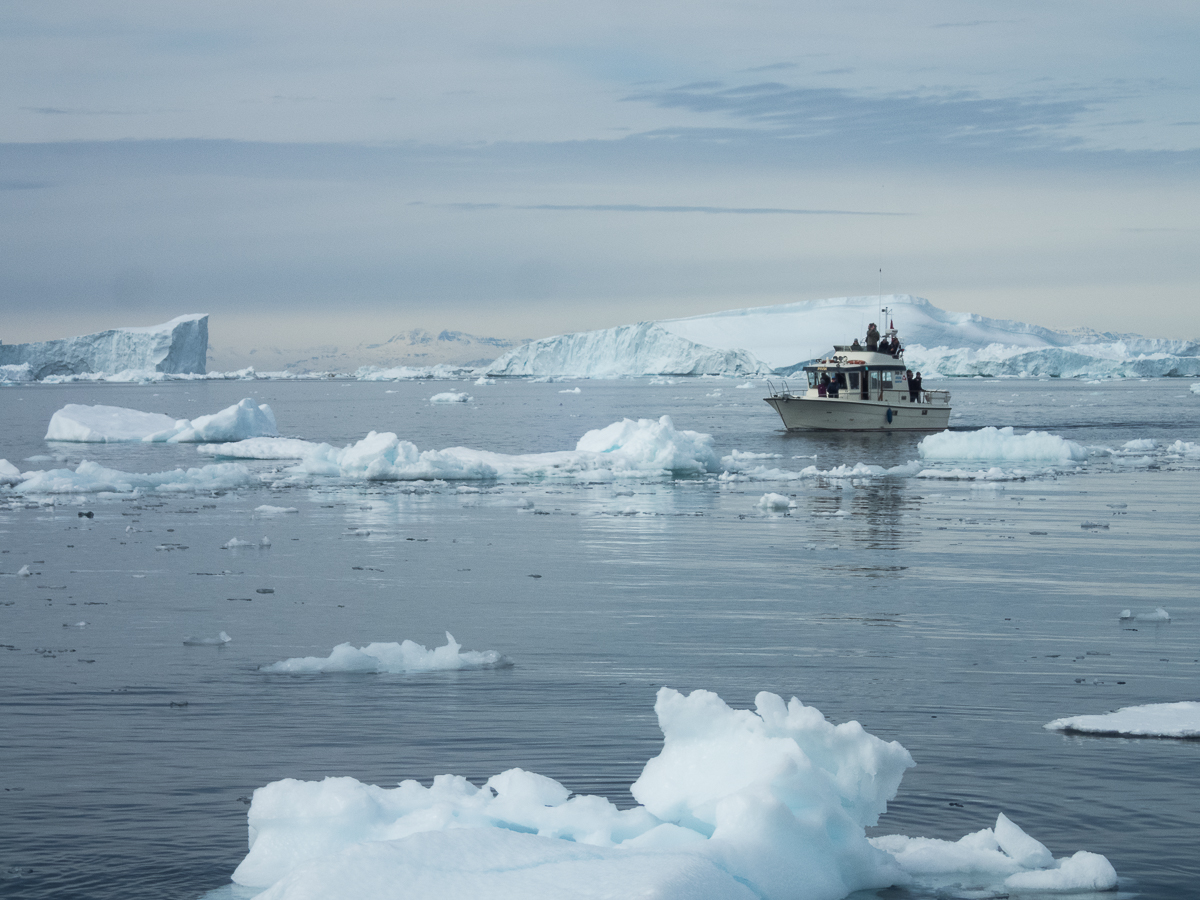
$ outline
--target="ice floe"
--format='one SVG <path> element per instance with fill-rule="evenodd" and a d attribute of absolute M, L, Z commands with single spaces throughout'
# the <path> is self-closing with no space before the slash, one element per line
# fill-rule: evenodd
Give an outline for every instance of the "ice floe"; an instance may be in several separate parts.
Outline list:
<path fill-rule="evenodd" d="M 258 405 L 248 398 L 219 412 L 192 420 L 176 419 L 166 415 L 110 406 L 69 404 L 53 414 L 45 437 L 46 441 L 83 442 L 168 442 L 235 441 L 260 436 L 274 436 L 278 433 L 274 413 L 267 404 Z"/>
<path fill-rule="evenodd" d="M 790 498 L 785 495 L 771 492 L 762 495 L 755 507 L 764 512 L 779 512 L 788 510 L 793 504 Z"/>
<path fill-rule="evenodd" d="M 991 426 L 968 432 L 944 431 L 924 437 L 918 446 L 918 453 L 922 460 L 978 460 L 1032 463 L 1075 464 L 1088 460 L 1088 450 L 1080 444 L 1049 433 L 1033 431 L 1023 434 L 1016 434 L 1013 427 L 996 428 Z"/>
<path fill-rule="evenodd" d="M 1158 607 L 1151 611 L 1134 611 L 1130 609 L 1123 609 L 1118 617 L 1122 620 L 1130 620 L 1144 622 L 1167 622 L 1172 619 L 1169 613 L 1164 607 Z"/>
<path fill-rule="evenodd" d="M 291 439 L 259 439 L 216 445 L 200 445 L 199 452 L 215 456 L 266 459 L 298 459 L 299 463 L 287 471 L 294 475 L 311 475 L 378 480 L 477 480 L 486 479 L 519 480 L 546 477 L 618 478 L 630 476 L 672 474 L 699 475 L 720 470 L 711 435 L 676 429 L 669 416 L 658 419 L 625 420 L 583 434 L 574 450 L 527 454 L 506 454 L 460 447 L 423 451 L 392 433 L 370 432 L 364 439 L 342 448 Z"/>
<path fill-rule="evenodd" d="M 1114 712 L 1098 715 L 1083 715 L 1057 719 L 1043 726 L 1048 730 L 1070 733 L 1112 736 L 1179 738 L 1195 739 L 1200 737 L 1200 702 L 1185 701 L 1183 702 L 1150 704 L 1122 708 Z"/>
<path fill-rule="evenodd" d="M 698 690 L 688 695 L 663 687 L 654 706 L 664 738 L 661 754 L 649 761 L 630 790 L 640 806 L 621 810 L 602 796 L 574 795 L 558 781 L 520 769 L 510 769 L 477 786 L 457 775 L 440 775 L 428 787 L 410 779 L 389 790 L 340 776 L 313 783 L 286 778 L 255 790 L 249 812 L 250 850 L 232 876 L 236 884 L 265 889 L 259 900 L 299 900 L 305 898 L 372 900 L 392 896 L 401 884 L 407 896 L 575 900 L 637 896 L 673 900 L 834 900 L 854 891 L 907 883 L 939 884 L 956 874 L 998 892 L 1014 878 L 1032 877 L 1038 890 L 1109 889 L 1117 878 L 1104 857 L 1086 853 L 1059 860 L 1001 815 L 996 826 L 955 842 L 899 837 L 866 839 L 865 828 L 876 824 L 914 760 L 899 743 L 879 740 L 855 722 L 833 725 L 815 708 L 765 692 L 758 694 L 754 710 L 732 709 L 712 692 Z"/>
<path fill-rule="evenodd" d="M 20 470 L 6 459 L 0 459 L 0 484 L 15 484 L 21 480 L 21 474 Z"/>
<path fill-rule="evenodd" d="M 465 403 L 472 399 L 466 392 L 451 392 L 442 392 L 434 395 L 429 398 L 429 402 L 434 404 L 447 403 Z"/>
<path fill-rule="evenodd" d="M 224 631 L 220 631 L 217 637 L 207 637 L 201 638 L 190 636 L 184 638 L 183 644 L 187 646 L 221 646 L 232 641 L 232 638 Z"/>
<path fill-rule="evenodd" d="M 22 480 L 13 487 L 14 492 L 25 494 L 98 493 L 104 492 L 129 493 L 140 489 L 164 492 L 184 492 L 200 490 L 226 490 L 258 482 L 257 478 L 241 463 L 219 463 L 186 469 L 177 469 L 165 472 L 147 474 L 123 472 L 85 460 L 74 470 L 64 468 L 23 473 Z"/>
<path fill-rule="evenodd" d="M 295 514 L 299 512 L 298 508 L 292 507 L 282 507 L 264 504 L 257 507 L 253 511 L 256 516 L 265 517 L 270 517 L 282 515 Z"/>
<path fill-rule="evenodd" d="M 447 645 L 431 649 L 407 639 L 401 643 L 374 642 L 358 649 L 349 643 L 337 645 L 328 657 L 314 657 L 292 658 L 261 667 L 260 671 L 271 674 L 368 673 L 408 674 L 446 670 L 504 667 L 512 663 L 497 651 L 461 651 L 461 645 L 446 631 Z"/>

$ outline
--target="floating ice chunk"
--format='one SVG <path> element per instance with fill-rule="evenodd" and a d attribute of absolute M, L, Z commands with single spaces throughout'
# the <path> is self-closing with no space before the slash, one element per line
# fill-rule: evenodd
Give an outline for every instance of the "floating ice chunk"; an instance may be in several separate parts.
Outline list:
<path fill-rule="evenodd" d="M 1127 451 L 1144 451 L 1153 450 L 1158 447 L 1158 442 L 1154 439 L 1148 438 L 1146 439 L 1139 439 L 1127 441 L 1123 445 L 1123 449 Z"/>
<path fill-rule="evenodd" d="M 263 504 L 257 507 L 253 511 L 256 516 L 269 517 L 291 514 L 296 514 L 299 512 L 298 508 L 292 507 L 282 507 Z"/>
<path fill-rule="evenodd" d="M 736 386 L 736 389 L 751 389 L 755 386 L 753 382 L 747 382 Z"/>
<path fill-rule="evenodd" d="M 1062 893 L 1077 893 L 1087 891 L 1109 891 L 1116 888 L 1118 879 L 1114 868 L 1105 856 L 1085 851 L 1079 851 L 1071 857 L 1056 861 L 1055 867 L 1017 873 L 1008 877 L 1004 883 L 1004 887 L 1017 891 L 1032 891 Z"/>
<path fill-rule="evenodd" d="M 567 389 L 558 391 L 561 394 L 580 394 L 581 390 L 578 386 L 573 389 Z"/>
<path fill-rule="evenodd" d="M 488 378 L 486 375 L 482 375 L 473 383 L 477 386 L 493 385 L 496 384 L 496 380 L 492 378 Z"/>
<path fill-rule="evenodd" d="M 993 460 L 1015 462 L 1037 462 L 1057 464 L 1074 464 L 1086 461 L 1088 457 L 1087 449 L 1080 444 L 1049 433 L 1032 431 L 1018 436 L 1011 426 L 1003 428 L 986 427 L 977 431 L 967 432 L 946 431 L 927 436 L 918 444 L 918 454 L 924 460 Z"/>
<path fill-rule="evenodd" d="M 21 474 L 19 469 L 5 459 L 0 459 L 0 484 L 15 484 L 21 480 Z"/>
<path fill-rule="evenodd" d="M 756 505 L 760 511 L 767 512 L 785 511 L 791 507 L 793 503 L 788 496 L 776 493 L 771 492 L 763 494 Z"/>
<path fill-rule="evenodd" d="M 32 574 L 29 565 L 24 565 L 17 573 L 18 576 L 25 577 L 30 577 Z"/>
<path fill-rule="evenodd" d="M 221 546 L 221 549 L 234 549 L 257 546 L 254 542 L 234 537 Z"/>
<path fill-rule="evenodd" d="M 224 631 L 220 631 L 217 637 L 210 637 L 200 638 L 189 636 L 183 640 L 183 644 L 189 646 L 222 646 L 232 640 L 230 636 Z"/>
<path fill-rule="evenodd" d="M 1004 845 L 990 828 L 954 842 L 895 836 L 866 840 L 864 828 L 875 823 L 913 760 L 902 746 L 877 739 L 854 722 L 833 726 L 815 708 L 760 692 L 755 711 L 731 709 L 713 694 L 702 690 L 686 696 L 663 687 L 655 707 L 665 740 L 660 755 L 649 761 L 631 791 L 642 806 L 622 811 L 601 796 L 573 796 L 557 781 L 515 768 L 477 787 L 459 776 L 439 775 L 428 788 L 412 780 L 388 790 L 342 777 L 317 782 L 277 781 L 255 791 L 249 813 L 250 849 L 232 877 L 237 884 L 268 888 L 261 900 L 376 900 L 394 895 L 398 883 L 412 896 L 468 896 L 538 900 L 644 896 L 670 900 L 834 900 L 854 891 L 916 880 L 936 885 L 968 879 L 999 894 L 1005 878 L 1031 870 L 1019 860 L 1046 864 L 1044 885 L 1055 891 L 1070 883 L 1104 885 L 1103 857 L 1049 860 L 1036 842 L 1002 817 L 997 823 Z"/>
<path fill-rule="evenodd" d="M 264 536 L 259 542 L 259 548 L 269 548 L 273 545 L 269 537 Z"/>
<path fill-rule="evenodd" d="M 299 459 L 328 447 L 328 444 L 320 444 L 293 438 L 275 438 L 261 437 L 229 442 L 212 444 L 204 443 L 197 446 L 197 452 L 202 455 L 218 457 L 250 459 Z"/>
<path fill-rule="evenodd" d="M 1134 620 L 1144 622 L 1165 622 L 1171 620 L 1171 616 L 1165 608 L 1161 607 L 1157 607 L 1154 611 L 1143 611 L 1135 613 L 1129 609 L 1122 610 L 1119 616 L 1120 620 Z"/>
<path fill-rule="evenodd" d="M 994 831 L 1000 849 L 1025 869 L 1044 868 L 1054 864 L 1054 858 L 1051 852 L 1041 843 L 1025 833 L 1001 812 L 998 816 Z"/>
<path fill-rule="evenodd" d="M 711 435 L 676 429 L 669 416 L 656 420 L 626 420 L 584 434 L 574 450 L 526 454 L 506 454 L 460 447 L 423 451 L 392 433 L 370 432 L 364 439 L 342 448 L 288 439 L 258 439 L 218 445 L 201 445 L 200 452 L 239 458 L 298 459 L 300 464 L 287 471 L 293 475 L 311 475 L 373 480 L 472 480 L 501 479 L 518 481 L 549 477 L 567 477 L 594 480 L 640 475 L 661 476 L 667 474 L 696 475 L 719 470 Z"/>
<path fill-rule="evenodd" d="M 167 439 L 172 442 L 196 442 L 237 441 L 258 436 L 274 436 L 278 434 L 275 416 L 267 404 L 256 405 L 248 398 L 217 413 L 192 420 L 189 426 Z"/>
<path fill-rule="evenodd" d="M 1122 708 L 1114 712 L 1101 715 L 1084 715 L 1057 719 L 1043 726 L 1048 730 L 1072 733 L 1114 736 L 1190 738 L 1200 738 L 1200 702 L 1186 701 L 1182 702 L 1152 704 Z"/>
<path fill-rule="evenodd" d="M 511 661 L 495 650 L 461 652 L 461 645 L 447 632 L 447 644 L 431 650 L 410 640 L 400 643 L 372 643 L 359 649 L 347 642 L 336 646 L 328 657 L 291 658 L 261 668 L 260 671 L 273 674 L 301 674 L 339 672 L 406 674 L 431 671 L 511 666 Z"/>
<path fill-rule="evenodd" d="M 466 392 L 443 392 L 434 395 L 428 399 L 430 403 L 464 403 L 472 399 Z"/>
<path fill-rule="evenodd" d="M 278 434 L 274 416 L 268 405 L 256 406 L 250 398 L 214 414 L 191 420 L 174 418 L 166 415 L 113 406 L 68 404 L 53 414 L 44 440 L 72 442 L 164 442 L 233 441 L 256 436 L 272 436 Z"/>
<path fill-rule="evenodd" d="M 83 442 L 129 442 L 142 441 L 151 435 L 159 433 L 173 433 L 177 425 L 182 428 L 187 420 L 178 420 L 170 416 L 111 406 L 68 404 L 52 415 L 45 438 L 48 441 Z"/>
<path fill-rule="evenodd" d="M 1190 392 L 1200 394 L 1200 383 L 1194 383 L 1189 387 Z"/>
<path fill-rule="evenodd" d="M 83 461 L 75 470 L 57 469 L 24 473 L 22 481 L 14 487 L 15 492 L 27 494 L 58 493 L 97 493 L 101 492 L 132 493 L 140 489 L 156 490 L 162 492 L 184 492 L 196 490 L 219 490 L 237 487 L 256 482 L 256 478 L 242 464 L 222 463 L 150 474 L 130 473 L 107 468 L 93 462 Z"/>

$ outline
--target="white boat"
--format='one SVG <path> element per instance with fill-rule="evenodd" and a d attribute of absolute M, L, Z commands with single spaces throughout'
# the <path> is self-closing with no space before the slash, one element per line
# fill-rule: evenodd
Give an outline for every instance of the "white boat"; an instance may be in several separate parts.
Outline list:
<path fill-rule="evenodd" d="M 833 354 L 803 367 L 807 382 L 805 387 L 794 391 L 785 380 L 779 390 L 768 382 L 771 395 L 763 399 L 778 412 L 788 431 L 822 430 L 831 431 L 939 431 L 947 428 L 951 412 L 949 391 L 933 390 L 910 391 L 902 352 L 895 355 L 860 349 L 856 345 L 834 347 Z M 895 341 L 896 329 L 890 327 L 886 334 L 889 341 Z"/>

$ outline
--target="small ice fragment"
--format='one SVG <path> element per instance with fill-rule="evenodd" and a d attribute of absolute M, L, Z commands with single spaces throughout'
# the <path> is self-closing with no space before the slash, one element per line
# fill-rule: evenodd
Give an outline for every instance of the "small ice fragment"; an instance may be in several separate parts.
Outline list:
<path fill-rule="evenodd" d="M 224 544 L 222 545 L 221 549 L 234 549 L 255 546 L 254 542 L 234 537 Z"/>
<path fill-rule="evenodd" d="M 792 502 L 788 496 L 777 493 L 770 492 L 763 494 L 756 505 L 758 509 L 764 512 L 769 512 L 786 511 L 792 506 Z"/>
<path fill-rule="evenodd" d="M 183 644 L 189 646 L 221 646 L 231 641 L 231 637 L 224 631 L 220 631 L 217 637 L 212 637 L 200 638 L 189 636 L 184 639 Z"/>
<path fill-rule="evenodd" d="M 578 386 L 573 389 L 559 390 L 559 394 L 580 394 L 581 390 Z"/>
<path fill-rule="evenodd" d="M 32 574 L 28 565 L 24 565 L 18 572 L 18 576 L 26 577 L 30 577 Z"/>
<path fill-rule="evenodd" d="M 472 399 L 466 392 L 441 392 L 429 398 L 429 403 L 465 403 Z"/>
<path fill-rule="evenodd" d="M 264 504 L 257 507 L 253 511 L 256 516 L 273 516 L 291 514 L 295 514 L 299 512 L 298 508 L 273 506 Z"/>
<path fill-rule="evenodd" d="M 259 543 L 260 548 L 269 548 L 273 545 L 269 537 L 264 536 Z"/>
<path fill-rule="evenodd" d="M 1127 621 L 1132 620 L 1146 622 L 1166 622 L 1171 620 L 1171 616 L 1165 608 L 1158 607 L 1152 611 L 1143 611 L 1135 613 L 1129 609 L 1122 610 L 1119 617 L 1122 620 Z"/>
<path fill-rule="evenodd" d="M 1045 868 L 1054 864 L 1054 858 L 1051 852 L 1041 843 L 1028 835 L 1001 812 L 998 816 L 994 831 L 995 837 L 1002 850 L 1024 868 Z"/>

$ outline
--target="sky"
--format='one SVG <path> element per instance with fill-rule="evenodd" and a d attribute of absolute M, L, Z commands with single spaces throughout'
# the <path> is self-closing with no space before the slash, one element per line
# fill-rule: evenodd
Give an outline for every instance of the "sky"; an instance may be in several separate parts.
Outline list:
<path fill-rule="evenodd" d="M 376 2 L 96 0 L 43 3 L 0 2 L 0 341 L 43 340 L 208 311 L 212 344 L 228 354 L 260 347 L 354 346 L 417 327 L 525 339 L 728 309 L 879 292 L 923 296 L 941 308 L 1046 325 L 1191 338 L 1200 336 L 1200 7 L 1190 2 L 811 2 L 639 0 L 635 2 Z"/>

